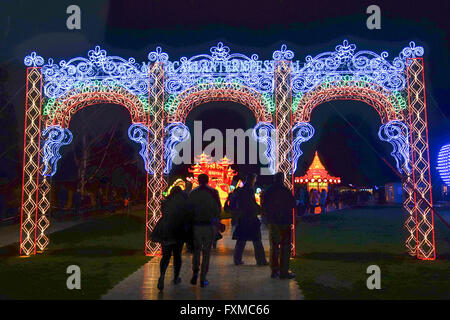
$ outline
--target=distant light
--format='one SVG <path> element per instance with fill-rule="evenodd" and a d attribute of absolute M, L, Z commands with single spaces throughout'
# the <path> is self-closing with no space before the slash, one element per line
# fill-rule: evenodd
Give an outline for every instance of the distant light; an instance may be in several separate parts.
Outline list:
<path fill-rule="evenodd" d="M 450 186 L 450 144 L 447 144 L 442 147 L 439 152 L 438 156 L 437 165 L 438 163 L 437 169 L 443 182 L 448 186 Z"/>

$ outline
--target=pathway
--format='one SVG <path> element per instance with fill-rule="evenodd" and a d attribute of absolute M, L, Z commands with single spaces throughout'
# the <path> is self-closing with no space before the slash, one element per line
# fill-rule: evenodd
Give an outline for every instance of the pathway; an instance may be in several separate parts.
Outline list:
<path fill-rule="evenodd" d="M 207 287 L 192 286 L 189 282 L 192 275 L 191 266 L 191 254 L 183 252 L 183 264 L 181 272 L 182 283 L 175 286 L 171 282 L 173 275 L 172 263 L 167 270 L 164 292 L 160 294 L 156 287 L 159 274 L 159 257 L 154 258 L 121 282 L 104 295 L 101 299 L 126 299 L 139 300 L 143 299 L 154 300 L 158 299 L 181 300 L 208 300 L 212 299 L 261 300 L 276 300 L 303 299 L 303 296 L 295 280 L 270 279 L 270 268 L 266 266 L 257 266 L 254 258 L 252 242 L 248 242 L 244 255 L 244 265 L 234 266 L 232 255 L 235 243 L 231 238 L 229 220 L 226 220 L 227 229 L 222 240 L 218 241 L 217 248 L 212 250 L 209 272 L 207 278 L 210 283 Z M 267 229 L 263 228 L 262 232 L 263 242 L 267 258 L 269 246 Z"/>

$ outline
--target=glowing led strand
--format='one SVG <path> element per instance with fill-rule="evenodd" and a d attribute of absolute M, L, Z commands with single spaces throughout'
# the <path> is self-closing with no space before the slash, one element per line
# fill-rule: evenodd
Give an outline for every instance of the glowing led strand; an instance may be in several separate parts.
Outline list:
<path fill-rule="evenodd" d="M 297 106 L 293 106 L 295 122 L 309 122 L 312 110 L 317 106 L 327 101 L 340 100 L 345 100 L 350 99 L 365 102 L 375 108 L 379 114 L 383 123 L 393 120 L 403 120 L 403 113 L 397 110 L 400 109 L 393 106 L 392 99 L 392 93 L 380 86 L 374 83 L 366 82 L 362 83 L 358 81 L 348 80 L 343 84 L 339 81 L 327 82 L 320 84 L 310 91 L 299 97 L 298 99 L 294 98 L 294 102 Z"/>
<path fill-rule="evenodd" d="M 268 161 L 269 169 L 272 174 L 276 174 L 276 156 L 275 152 L 276 150 L 276 144 L 274 139 L 274 135 L 276 135 L 275 131 L 275 127 L 270 123 L 264 122 L 258 122 L 253 129 L 252 134 L 254 139 L 258 142 L 262 143 L 266 145 L 266 149 L 264 153 Z"/>
<path fill-rule="evenodd" d="M 164 154 L 165 164 L 164 173 L 169 174 L 172 168 L 172 164 L 174 159 L 178 153 L 175 148 L 179 143 L 186 141 L 190 138 L 190 133 L 188 127 L 183 123 L 179 122 L 177 123 L 171 123 L 166 126 L 165 131 Z"/>
<path fill-rule="evenodd" d="M 402 50 L 399 56 L 395 58 L 391 63 L 386 60 L 389 54 L 385 51 L 379 54 L 366 50 L 355 52 L 357 46 L 344 40 L 342 45 L 337 45 L 334 52 L 324 52 L 313 57 L 309 55 L 305 58 L 306 64 L 301 68 L 292 72 L 292 87 L 293 93 L 303 92 L 307 92 L 314 88 L 318 84 L 323 83 L 325 79 L 340 80 L 345 76 L 351 74 L 355 80 L 362 79 L 375 83 L 390 91 L 399 91 L 404 89 L 406 85 L 406 80 L 404 72 L 406 68 L 406 59 L 422 56 L 424 52 L 423 47 L 417 46 L 411 41 L 408 46 Z"/>
<path fill-rule="evenodd" d="M 176 97 L 170 96 L 171 106 L 165 105 L 165 110 L 168 110 L 169 114 L 168 116 L 169 122 L 184 122 L 189 112 L 198 105 L 212 101 L 232 101 L 240 103 L 248 107 L 252 110 L 257 121 L 269 122 L 272 121 L 271 107 L 266 106 L 272 102 L 258 93 L 249 87 L 243 86 L 237 86 L 232 83 L 220 83 L 214 82 L 195 86 L 188 89 L 180 94 Z"/>
<path fill-rule="evenodd" d="M 26 98 L 24 139 L 23 176 L 21 211 L 20 246 L 20 254 L 29 255 L 34 254 L 36 249 L 36 231 L 39 191 L 39 158 L 40 148 L 39 144 L 41 113 L 40 96 L 42 80 L 42 76 L 40 68 L 34 67 L 27 68 Z M 39 65 L 40 61 L 38 57 L 32 55 L 26 62 L 34 66 Z"/>
<path fill-rule="evenodd" d="M 298 161 L 300 157 L 303 153 L 301 149 L 301 144 L 311 139 L 314 135 L 315 131 L 312 125 L 308 123 L 302 122 L 300 123 L 296 123 L 293 128 L 292 131 L 293 136 L 295 137 L 293 141 L 293 165 L 292 174 L 294 174 L 297 169 Z"/>
<path fill-rule="evenodd" d="M 58 126 L 50 126 L 45 129 L 42 134 L 42 138 L 47 137 L 45 142 L 43 146 L 43 161 L 44 167 L 42 175 L 46 176 L 52 176 L 56 173 L 57 169 L 57 163 L 61 156 L 59 150 L 61 146 L 70 144 L 72 140 L 72 134 L 69 129 Z"/>
<path fill-rule="evenodd" d="M 137 143 L 141 143 L 141 149 L 139 153 L 142 158 L 143 158 L 145 171 L 146 170 L 149 174 L 153 174 L 150 164 L 153 160 L 153 156 L 152 147 L 148 145 L 150 130 L 146 125 L 139 123 L 132 123 L 128 129 L 128 135 L 131 140 Z"/>
<path fill-rule="evenodd" d="M 401 174 L 403 172 L 402 167 L 408 175 L 411 171 L 409 160 L 410 152 L 409 139 L 408 128 L 402 121 L 394 120 L 380 126 L 378 133 L 379 138 L 383 141 L 391 143 L 393 147 L 392 155 L 396 161 L 396 167 Z"/>
<path fill-rule="evenodd" d="M 161 247 L 159 243 L 155 243 L 151 241 L 149 236 L 157 222 L 161 217 L 161 201 L 163 197 L 163 191 L 167 188 L 167 183 L 164 178 L 164 124 L 165 120 L 164 107 L 164 62 L 156 61 L 150 70 L 150 79 L 151 87 L 149 93 L 149 104 L 153 109 L 153 113 L 150 124 L 152 135 L 149 140 L 152 147 L 153 160 L 149 165 L 153 174 L 147 178 L 147 196 L 146 219 L 146 247 L 145 251 L 147 255 L 156 255 L 160 253 Z M 165 57 L 160 55 L 161 59 L 165 59 Z"/>
<path fill-rule="evenodd" d="M 410 254 L 416 252 L 420 259 L 434 259 L 435 253 L 433 219 L 428 207 L 431 203 L 425 97 L 423 76 L 422 47 L 418 47 L 412 42 L 391 62 L 387 61 L 387 53 L 376 54 L 370 51 L 355 51 L 356 46 L 346 40 L 333 51 L 306 57 L 306 63 L 292 60 L 295 54 L 284 45 L 272 55 L 273 60 L 260 61 L 255 54 L 250 57 L 237 53 L 231 53 L 229 48 L 220 43 L 210 49 L 210 54 L 203 54 L 171 62 L 167 54 L 159 47 L 148 55 L 149 62 L 137 63 L 133 58 L 127 59 L 108 55 L 98 46 L 88 52 L 88 58 L 75 58 L 55 64 L 51 58 L 44 66 L 44 59 L 33 52 L 23 60 L 29 68 L 27 75 L 27 99 L 21 232 L 21 253 L 31 254 L 36 246 L 42 250 L 49 243 L 44 231 L 48 226 L 46 213 L 49 208 L 48 194 L 50 186 L 46 178 L 39 182 L 39 152 L 44 162 L 42 173 L 54 173 L 59 153 L 59 135 L 47 140 L 43 148 L 39 148 L 41 83 L 47 99 L 43 111 L 46 127 L 57 126 L 66 129 L 73 114 L 85 106 L 100 103 L 114 103 L 123 105 L 129 110 L 133 124 L 129 129 L 129 138 L 141 144 L 141 152 L 147 172 L 153 174 L 147 180 L 147 205 L 146 234 L 152 230 L 160 215 L 160 202 L 165 185 L 163 174 L 170 171 L 173 149 L 176 140 L 167 135 L 164 142 L 164 123 L 184 122 L 187 115 L 194 106 L 211 101 L 234 101 L 245 105 L 253 111 L 260 127 L 266 131 L 267 137 L 253 132 L 256 139 L 267 144 L 266 152 L 271 170 L 285 173 L 287 186 L 291 184 L 289 176 L 293 171 L 292 161 L 301 155 L 300 145 L 305 138 L 296 126 L 292 127 L 292 123 L 309 122 L 312 109 L 323 102 L 340 99 L 351 99 L 366 102 L 379 112 L 383 125 L 379 133 L 393 144 L 396 162 L 401 163 L 405 172 L 410 161 L 412 174 L 406 174 L 403 186 L 406 193 L 404 208 L 410 214 L 405 223 L 409 236 L 406 244 Z M 146 237 L 146 254 L 153 255 L 159 253 L 159 245 L 150 242 Z M 409 110 L 407 110 L 403 91 L 408 83 Z M 272 115 L 277 127 L 276 144 L 273 136 Z M 411 117 L 409 127 L 393 123 L 403 121 Z M 409 129 L 411 138 L 410 155 L 407 150 Z M 297 135 L 292 142 L 293 129 L 297 131 Z M 43 79 L 40 71 L 42 65 Z"/>
<path fill-rule="evenodd" d="M 430 169 L 428 155 L 428 139 L 426 117 L 426 101 L 424 77 L 423 59 L 419 58 L 408 59 L 408 70 L 407 68 L 410 126 L 412 163 L 411 168 L 413 178 L 414 206 L 414 212 L 416 221 L 417 247 L 416 254 L 419 259 L 431 260 L 435 260 L 435 245 L 433 216 L 430 208 L 432 205 L 431 188 Z"/>
<path fill-rule="evenodd" d="M 437 169 L 443 182 L 448 186 L 450 186 L 450 144 L 447 144 L 440 149 L 438 156 L 437 165 L 438 163 Z"/>

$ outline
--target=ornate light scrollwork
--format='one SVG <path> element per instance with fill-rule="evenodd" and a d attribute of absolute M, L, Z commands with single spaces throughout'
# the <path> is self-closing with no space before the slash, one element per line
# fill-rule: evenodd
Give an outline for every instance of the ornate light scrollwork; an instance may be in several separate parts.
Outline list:
<path fill-rule="evenodd" d="M 42 66 L 44 63 L 44 59 L 40 56 L 35 53 L 37 52 L 31 52 L 31 54 L 26 56 L 24 59 L 24 64 L 27 66 L 31 67 L 35 67 Z"/>
<path fill-rule="evenodd" d="M 399 172 L 402 173 L 404 169 L 408 174 L 411 172 L 410 163 L 410 152 L 408 127 L 402 122 L 397 120 L 393 120 L 381 126 L 378 133 L 379 138 L 383 141 L 391 143 L 393 147 L 392 155 L 396 161 L 396 166 Z"/>
<path fill-rule="evenodd" d="M 279 60 L 292 60 L 294 56 L 294 52 L 290 50 L 287 50 L 287 47 L 284 43 L 281 47 L 281 50 L 278 50 L 274 51 L 273 55 L 273 59 L 278 61 Z"/>
<path fill-rule="evenodd" d="M 312 125 L 308 123 L 304 122 L 300 122 L 295 124 L 292 130 L 293 136 L 295 137 L 293 141 L 293 175 L 297 169 L 298 160 L 303 153 L 301 149 L 301 144 L 311 139 L 314 135 L 315 131 Z"/>
<path fill-rule="evenodd" d="M 56 65 L 51 58 L 42 68 L 45 82 L 44 87 L 44 93 L 49 98 L 57 98 L 63 95 L 81 83 L 84 84 L 92 81 L 97 80 L 106 85 L 112 82 L 119 84 L 135 95 L 148 94 L 149 87 L 148 64 L 144 63 L 140 64 L 136 63 L 134 57 L 127 60 L 117 56 L 107 56 L 107 52 L 96 45 L 95 49 L 88 52 L 88 58 L 78 57 L 71 59 L 68 61 L 62 60 Z"/>
<path fill-rule="evenodd" d="M 42 175 L 47 176 L 52 176 L 56 173 L 57 169 L 57 163 L 61 156 L 59 150 L 61 146 L 70 144 L 72 140 L 73 136 L 69 129 L 58 126 L 50 126 L 45 129 L 42 133 L 43 138 L 47 137 L 45 142 L 43 146 L 43 160 L 44 167 Z"/>
<path fill-rule="evenodd" d="M 261 93 L 273 93 L 273 61 L 261 61 L 256 53 L 249 57 L 243 54 L 237 53 L 230 53 L 230 48 L 220 42 L 215 46 L 211 47 L 210 51 L 212 55 L 204 54 L 197 55 L 190 58 L 183 57 L 178 61 L 168 62 L 165 74 L 166 74 L 165 88 L 168 94 L 178 94 L 191 87 L 201 83 L 213 83 L 219 80 L 224 83 L 239 83 L 247 86 Z"/>
<path fill-rule="evenodd" d="M 269 169 L 272 174 L 275 174 L 276 170 L 276 145 L 274 137 L 275 133 L 275 128 L 273 124 L 266 122 L 259 122 L 254 126 L 252 134 L 254 139 L 258 142 L 265 144 L 267 148 L 264 154 L 268 160 L 269 165 Z"/>
<path fill-rule="evenodd" d="M 164 174 L 169 174 L 171 170 L 173 161 L 177 154 L 175 147 L 180 143 L 186 141 L 190 138 L 190 134 L 189 129 L 184 123 L 180 122 L 174 122 L 176 123 L 171 123 L 166 126 L 165 131 L 164 154 L 165 163 Z"/>
<path fill-rule="evenodd" d="M 144 161 L 144 168 L 149 174 L 153 174 L 150 164 L 153 160 L 152 146 L 149 146 L 149 139 L 150 129 L 146 125 L 139 123 L 134 123 L 130 125 L 128 131 L 128 135 L 131 140 L 137 143 L 141 143 L 141 149 L 139 153 Z"/>
<path fill-rule="evenodd" d="M 404 89 L 406 84 L 405 70 L 406 68 L 406 59 L 418 56 L 422 56 L 424 52 L 423 47 L 418 46 L 416 47 L 414 42 L 410 42 L 408 47 L 404 48 L 398 57 L 394 58 L 392 62 L 387 61 L 388 53 L 385 51 L 380 54 L 365 50 L 356 52 L 356 45 L 350 44 L 345 39 L 342 45 L 337 45 L 335 52 L 324 52 L 313 57 L 309 55 L 305 58 L 306 62 L 302 68 L 293 72 L 292 79 L 293 93 L 306 92 L 323 82 L 340 80 L 346 75 L 352 75 L 354 80 L 363 80 L 373 82 L 381 86 L 390 91 L 400 91 Z"/>

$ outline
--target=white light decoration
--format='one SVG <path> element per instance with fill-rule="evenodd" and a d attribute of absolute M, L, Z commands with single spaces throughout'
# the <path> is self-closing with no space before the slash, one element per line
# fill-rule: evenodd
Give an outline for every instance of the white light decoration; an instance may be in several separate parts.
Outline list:
<path fill-rule="evenodd" d="M 450 186 L 450 144 L 447 144 L 442 147 L 439 152 L 438 157 L 437 163 L 438 163 L 437 169 L 443 182 L 448 186 Z"/>
<path fill-rule="evenodd" d="M 232 53 L 229 47 L 220 42 L 205 53 L 170 61 L 169 56 L 159 47 L 149 53 L 147 61 L 138 62 L 133 58 L 110 56 L 97 45 L 86 56 L 57 61 L 51 58 L 47 60 L 33 52 L 23 59 L 27 69 L 26 86 L 22 208 L 21 215 L 20 254 L 29 255 L 45 249 L 49 241 L 45 234 L 49 224 L 47 212 L 50 208 L 49 194 L 51 185 L 46 177 L 55 174 L 60 156 L 60 147 L 71 142 L 72 136 L 68 128 L 72 115 L 86 106 L 101 103 L 113 103 L 123 105 L 130 113 L 132 123 L 128 130 L 129 139 L 141 145 L 140 154 L 144 161 L 147 184 L 145 255 L 158 255 L 160 248 L 148 236 L 161 216 L 161 201 L 166 184 L 164 176 L 170 173 L 176 145 L 189 138 L 189 131 L 184 123 L 188 113 L 198 105 L 212 101 L 234 101 L 250 109 L 255 116 L 257 124 L 253 130 L 253 137 L 268 146 L 265 152 L 271 173 L 284 172 L 286 185 L 292 188 L 292 177 L 302 152 L 300 146 L 314 135 L 314 129 L 309 123 L 312 110 L 318 105 L 331 100 L 355 100 L 364 102 L 377 109 L 382 125 L 379 131 L 380 139 L 391 143 L 398 170 L 405 175 L 403 186 L 406 196 L 403 206 L 408 213 L 405 225 L 409 233 L 406 243 L 408 253 L 424 260 L 435 260 L 434 224 L 430 210 L 432 204 L 428 152 L 428 144 L 423 55 L 425 50 L 411 41 L 393 60 L 388 61 L 388 52 L 356 51 L 356 46 L 345 40 L 335 50 L 306 56 L 304 60 L 293 61 L 294 53 L 283 44 L 268 60 L 262 60 L 255 54 Z M 448 184 L 448 157 L 439 157 L 438 168 L 442 178 Z M 293 227 L 292 248 L 295 253 L 295 228 Z"/>
<path fill-rule="evenodd" d="M 402 173 L 402 168 L 409 174 L 411 171 L 409 162 L 410 162 L 409 158 L 410 152 L 408 132 L 408 127 L 402 122 L 397 120 L 393 120 L 381 126 L 378 133 L 379 138 L 383 141 L 391 143 L 393 147 L 392 155 L 396 161 L 396 166 L 399 172 Z"/>

